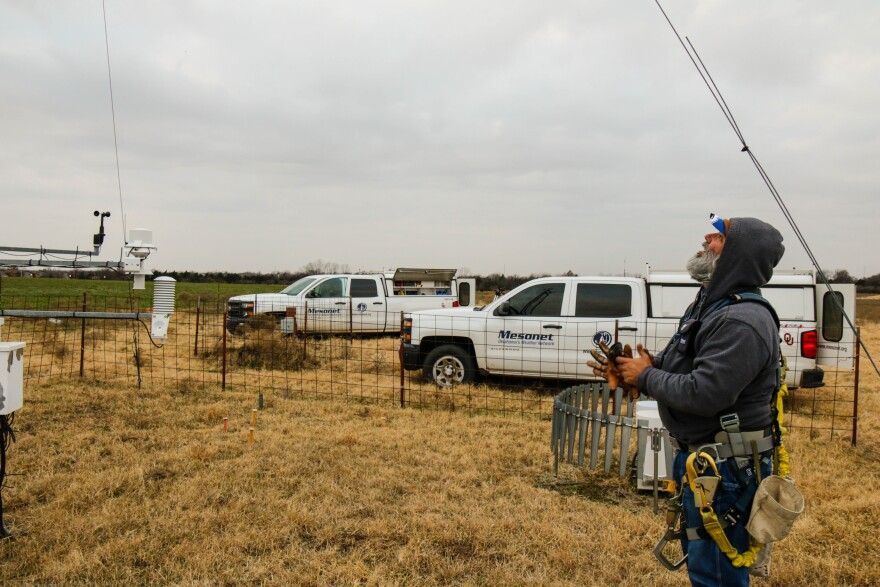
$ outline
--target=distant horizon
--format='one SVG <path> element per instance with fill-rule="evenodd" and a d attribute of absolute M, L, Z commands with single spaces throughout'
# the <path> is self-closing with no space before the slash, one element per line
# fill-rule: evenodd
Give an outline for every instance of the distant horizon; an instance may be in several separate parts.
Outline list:
<path fill-rule="evenodd" d="M 147 280 L 164 275 L 187 273 L 206 276 L 221 274 L 245 276 L 281 276 L 345 274 L 382 274 L 391 272 L 393 269 L 370 271 L 319 271 L 307 272 L 302 269 L 287 271 L 208 271 L 165 269 L 153 269 L 147 276 Z M 116 271 L 106 268 L 72 268 L 24 266 L 20 267 L 0 267 L 0 277 L 15 277 L 2 274 L 6 271 L 16 271 L 29 273 L 35 278 L 40 272 L 73 273 L 81 272 L 90 273 L 103 273 L 114 274 L 116 280 L 122 281 L 131 278 L 131 275 L 120 274 Z M 526 274 L 494 272 L 485 273 L 463 272 L 457 270 L 456 277 L 482 277 L 497 276 L 509 278 L 528 278 L 565 276 L 567 272 L 554 273 L 540 272 Z M 628 272 L 605 272 L 583 273 L 571 272 L 577 276 L 628 277 L 645 277 L 646 272 Z M 846 272 L 854 282 L 876 279 L 880 281 L 880 273 L 869 276 L 859 277 L 844 269 L 825 272 L 829 280 L 841 272 Z M 808 271 L 815 273 L 814 268 L 777 268 L 773 273 L 790 272 L 798 273 Z M 650 268 L 657 273 L 684 273 L 686 269 L 662 268 Z M 424 267 L 424 269 L 441 269 L 433 267 Z M 47 276 L 51 278 L 56 278 L 61 276 Z"/>

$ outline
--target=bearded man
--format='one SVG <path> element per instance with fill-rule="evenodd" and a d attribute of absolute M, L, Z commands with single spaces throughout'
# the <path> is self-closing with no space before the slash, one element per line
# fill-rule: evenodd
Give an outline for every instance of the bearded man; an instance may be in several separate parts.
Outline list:
<path fill-rule="evenodd" d="M 778 323 L 772 310 L 762 303 L 737 303 L 739 294 L 759 294 L 759 288 L 768 282 L 784 251 L 781 234 L 772 226 L 754 218 L 723 219 L 712 214 L 709 218 L 716 231 L 705 235 L 702 247 L 688 262 L 688 272 L 702 287 L 680 321 L 678 332 L 655 357 L 639 344 L 637 358 L 617 357 L 616 364 L 624 383 L 656 399 L 663 426 L 669 431 L 676 449 L 673 470 L 674 480 L 680 483 L 686 474 L 687 457 L 705 447 L 714 452 L 722 480 L 714 496 L 713 508 L 722 520 L 736 507 L 747 512 L 723 530 L 731 543 L 741 554 L 751 546 L 746 525 L 757 472 L 753 464 L 759 462 L 761 479 L 771 473 L 773 445 L 771 399 L 777 387 L 779 356 Z M 682 501 L 687 534 L 682 538 L 682 549 L 687 555 L 688 573 L 693 585 L 749 585 L 749 568 L 733 565 L 705 529 L 691 489 L 685 484 Z"/>

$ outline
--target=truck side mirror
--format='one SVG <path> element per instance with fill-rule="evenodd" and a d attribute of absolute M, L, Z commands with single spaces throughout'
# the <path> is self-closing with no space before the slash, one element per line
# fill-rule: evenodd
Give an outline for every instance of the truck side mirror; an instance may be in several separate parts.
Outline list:
<path fill-rule="evenodd" d="M 510 315 L 509 301 L 504 301 L 494 310 L 494 315 L 499 316 L 505 316 Z"/>

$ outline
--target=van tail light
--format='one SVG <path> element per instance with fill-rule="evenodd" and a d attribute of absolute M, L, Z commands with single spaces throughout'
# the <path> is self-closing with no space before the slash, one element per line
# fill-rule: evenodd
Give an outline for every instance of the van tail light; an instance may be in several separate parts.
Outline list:
<path fill-rule="evenodd" d="M 409 343 L 412 339 L 412 318 L 405 318 L 404 323 L 403 334 L 404 342 Z"/>
<path fill-rule="evenodd" d="M 455 300 L 452 305 L 453 305 L 454 309 L 456 307 L 460 307 L 459 301 Z"/>
<path fill-rule="evenodd" d="M 818 345 L 817 330 L 809 330 L 801 333 L 801 356 L 810 359 L 816 359 L 817 355 Z"/>

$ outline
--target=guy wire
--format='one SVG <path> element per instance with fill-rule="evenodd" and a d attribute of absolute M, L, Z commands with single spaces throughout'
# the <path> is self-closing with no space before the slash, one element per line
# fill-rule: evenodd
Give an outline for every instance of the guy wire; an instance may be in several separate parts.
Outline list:
<path fill-rule="evenodd" d="M 106 14 L 105 0 L 102 0 L 102 9 L 103 15 L 108 76 L 112 123 L 114 140 L 114 145 L 117 175 L 117 180 L 121 213 L 120 213 L 123 231 L 123 240 L 127 245 L 127 234 L 121 182 L 121 177 L 118 150 L 118 144 L 115 114 L 115 109 L 112 85 L 112 79 L 110 61 L 108 33 Z"/>
<path fill-rule="evenodd" d="M 746 142 L 720 90 L 693 46 L 688 37 L 686 45 L 658 0 L 655 2 L 680 43 L 697 70 L 725 117 L 743 146 L 740 152 L 746 152 L 808 256 L 820 280 L 833 295 L 833 290 L 825 274 L 796 223 L 792 215 L 772 181 Z M 834 294 L 832 298 L 855 337 L 857 343 L 864 351 L 876 373 L 880 376 L 880 371 L 842 304 Z"/>

